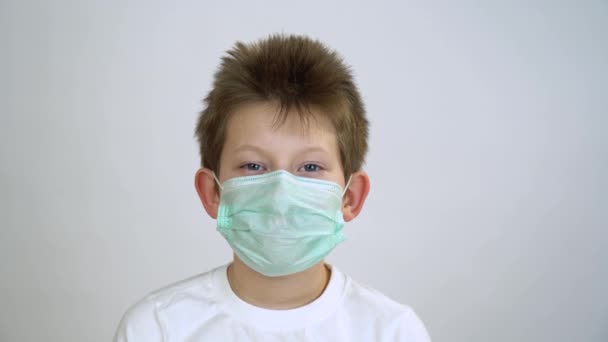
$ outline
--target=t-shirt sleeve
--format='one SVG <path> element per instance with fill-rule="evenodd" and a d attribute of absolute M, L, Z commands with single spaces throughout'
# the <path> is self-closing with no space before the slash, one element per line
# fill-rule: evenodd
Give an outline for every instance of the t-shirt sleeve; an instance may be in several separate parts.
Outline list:
<path fill-rule="evenodd" d="M 156 312 L 156 307 L 153 302 L 145 301 L 137 304 L 130 308 L 124 315 L 121 320 L 115 333 L 113 341 L 116 342 L 150 342 L 163 341 L 161 329 Z"/>
<path fill-rule="evenodd" d="M 420 320 L 416 314 L 411 308 L 407 307 L 405 312 L 401 316 L 398 323 L 397 328 L 395 332 L 395 336 L 394 341 L 405 342 L 431 342 L 430 337 L 423 322 Z"/>

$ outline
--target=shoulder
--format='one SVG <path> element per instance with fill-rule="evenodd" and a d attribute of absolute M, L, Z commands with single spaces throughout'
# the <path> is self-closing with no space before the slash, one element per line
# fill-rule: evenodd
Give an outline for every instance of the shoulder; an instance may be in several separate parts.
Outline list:
<path fill-rule="evenodd" d="M 124 314 L 119 324 L 114 337 L 114 342 L 160 341 L 165 340 L 166 326 L 166 320 L 165 313 L 173 307 L 182 304 L 184 299 L 193 298 L 203 299 L 207 298 L 212 303 L 214 296 L 213 276 L 215 272 L 225 266 L 221 266 L 212 270 L 174 283 L 157 290 L 149 294 L 130 307 Z"/>
<path fill-rule="evenodd" d="M 370 287 L 359 283 L 347 276 L 346 293 L 343 304 L 343 308 L 363 324 L 373 322 L 373 327 L 376 332 L 375 336 L 383 340 L 394 341 L 431 342 L 426 328 L 423 323 L 411 307 L 400 303 L 388 297 L 379 291 Z"/>
<path fill-rule="evenodd" d="M 130 307 L 123 316 L 115 333 L 114 342 L 140 341 L 162 341 L 162 332 L 158 323 L 156 315 L 156 307 L 155 302 L 146 297 Z"/>

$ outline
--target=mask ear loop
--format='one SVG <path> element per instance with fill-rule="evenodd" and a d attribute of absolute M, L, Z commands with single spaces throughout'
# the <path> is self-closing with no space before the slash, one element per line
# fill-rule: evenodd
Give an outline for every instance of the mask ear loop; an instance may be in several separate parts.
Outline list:
<path fill-rule="evenodd" d="M 214 171 L 212 173 L 213 177 L 220 189 L 221 190 L 223 190 L 223 186 L 221 184 Z"/>
<path fill-rule="evenodd" d="M 349 186 L 352 179 L 352 173 L 349 177 L 349 178 L 346 184 L 342 193 L 342 197 L 344 197 L 345 194 L 348 189 Z"/>

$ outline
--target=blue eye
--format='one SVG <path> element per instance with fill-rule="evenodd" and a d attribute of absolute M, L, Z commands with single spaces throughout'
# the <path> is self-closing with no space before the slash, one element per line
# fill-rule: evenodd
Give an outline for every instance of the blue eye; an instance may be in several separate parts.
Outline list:
<path fill-rule="evenodd" d="M 260 164 L 254 163 L 248 163 L 242 166 L 241 167 L 246 169 L 250 171 L 259 171 L 263 168 L 262 167 Z"/>
<path fill-rule="evenodd" d="M 319 165 L 315 164 L 305 164 L 301 169 L 306 172 L 317 172 L 321 170 L 321 168 Z"/>

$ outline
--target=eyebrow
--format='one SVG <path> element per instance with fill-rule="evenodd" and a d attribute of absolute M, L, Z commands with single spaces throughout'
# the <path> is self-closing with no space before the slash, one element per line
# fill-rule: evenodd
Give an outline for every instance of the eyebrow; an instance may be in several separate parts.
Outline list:
<path fill-rule="evenodd" d="M 267 152 L 262 148 L 254 145 L 247 144 L 244 144 L 239 146 L 234 149 L 234 152 L 249 151 L 257 152 L 259 153 L 263 153 Z M 299 153 L 316 152 L 320 152 L 324 153 L 329 154 L 329 151 L 322 147 L 318 146 L 312 146 L 296 151 Z"/>
<path fill-rule="evenodd" d="M 263 149 L 256 146 L 247 144 L 242 144 L 244 145 L 239 145 L 238 147 L 234 149 L 234 152 L 237 152 L 251 150 L 251 151 L 263 153 L 264 151 Z"/>

